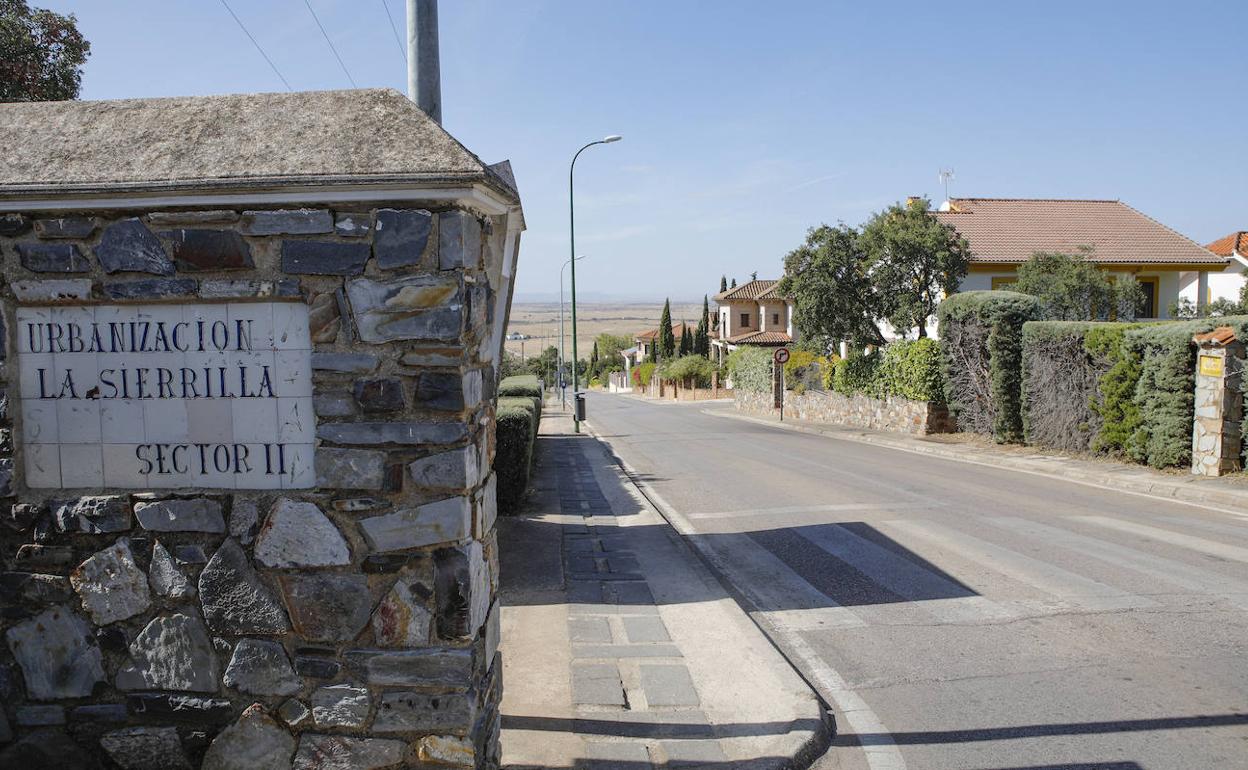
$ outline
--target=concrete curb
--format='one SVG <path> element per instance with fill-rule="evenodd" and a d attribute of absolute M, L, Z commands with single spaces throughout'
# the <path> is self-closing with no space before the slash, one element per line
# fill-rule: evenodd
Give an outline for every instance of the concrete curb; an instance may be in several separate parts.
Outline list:
<path fill-rule="evenodd" d="M 1116 465 L 1102 469 L 1077 459 L 1052 456 L 1015 457 L 974 449 L 927 443 L 905 436 L 830 425 L 826 428 L 768 419 L 739 413 L 714 410 L 701 410 L 706 415 L 739 420 L 795 431 L 825 436 L 829 438 L 873 445 L 973 464 L 1047 476 L 1092 486 L 1208 508 L 1236 515 L 1248 515 L 1248 490 L 1220 489 L 1208 488 L 1209 481 L 1195 478 L 1186 481 L 1172 480 L 1143 467 Z"/>
<path fill-rule="evenodd" d="M 813 717 L 820 725 L 820 729 L 814 732 L 794 750 L 785 766 L 786 770 L 806 770 L 827 753 L 836 735 L 836 724 L 833 710 L 807 678 L 775 643 L 771 634 L 744 608 L 749 604 L 724 576 L 706 551 L 707 546 L 688 537 L 691 528 L 679 513 L 671 510 L 639 479 L 638 475 L 616 452 L 613 446 L 595 429 L 589 420 L 582 423 L 590 436 L 600 443 L 628 481 L 641 496 L 662 518 L 676 535 L 675 542 L 686 549 L 698 564 L 702 566 L 734 601 L 748 620 L 753 624 L 779 657 L 808 688 L 819 708 Z"/>

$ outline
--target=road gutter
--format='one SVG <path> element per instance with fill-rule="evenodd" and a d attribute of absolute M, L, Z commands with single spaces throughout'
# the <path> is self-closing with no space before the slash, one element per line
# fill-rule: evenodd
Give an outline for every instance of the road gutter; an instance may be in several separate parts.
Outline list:
<path fill-rule="evenodd" d="M 702 409 L 704 415 L 749 422 L 781 429 L 823 436 L 832 439 L 866 444 L 966 463 L 1041 476 L 1117 492 L 1182 504 L 1248 519 L 1248 491 L 1200 488 L 1205 485 L 1198 481 L 1172 481 L 1144 468 L 1124 467 L 1114 471 L 1104 471 L 1091 467 L 1080 467 L 1079 461 L 1058 457 L 1010 457 L 976 449 L 971 451 L 938 444 L 921 443 L 907 436 L 865 431 L 860 429 L 830 425 L 825 428 L 779 421 L 727 411 Z M 1052 465 L 1063 462 L 1060 468 L 1038 467 L 1042 464 Z"/>
<path fill-rule="evenodd" d="M 793 758 L 794 768 L 808 768 L 831 750 L 831 741 L 837 734 L 835 713 L 829 705 L 830 700 L 857 734 L 872 734 L 872 744 L 861 746 L 870 770 L 907 770 L 897 745 L 888 738 L 886 728 L 862 698 L 846 686 L 842 676 L 818 657 L 797 631 L 785 628 L 770 621 L 765 614 L 732 580 L 728 571 L 712 548 L 696 536 L 697 532 L 687 518 L 672 506 L 623 459 L 610 441 L 597 431 L 589 420 L 581 425 L 604 446 L 627 480 L 688 544 L 692 551 L 742 609 L 773 647 L 815 694 L 825 715 L 826 734 L 815 736 Z"/>

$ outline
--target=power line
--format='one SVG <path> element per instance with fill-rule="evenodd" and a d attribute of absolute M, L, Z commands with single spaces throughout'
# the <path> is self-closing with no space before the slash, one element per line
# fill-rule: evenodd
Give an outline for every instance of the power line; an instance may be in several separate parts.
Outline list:
<path fill-rule="evenodd" d="M 407 58 L 407 54 L 406 49 L 401 40 L 394 20 L 390 10 L 388 0 L 381 0 L 394 35 L 394 38 L 403 58 L 406 64 Z"/>
<path fill-rule="evenodd" d="M 304 0 L 306 6 L 316 22 L 317 25 L 343 71 L 346 75 L 353 88 L 358 87 L 355 82 L 333 43 L 319 19 L 309 0 Z"/>
<path fill-rule="evenodd" d="M 241 20 L 230 7 L 225 0 L 220 0 L 223 5 L 255 47 L 269 65 L 273 71 L 283 83 L 288 91 L 293 91 L 292 87 L 263 49 L 255 38 L 248 30 Z"/>

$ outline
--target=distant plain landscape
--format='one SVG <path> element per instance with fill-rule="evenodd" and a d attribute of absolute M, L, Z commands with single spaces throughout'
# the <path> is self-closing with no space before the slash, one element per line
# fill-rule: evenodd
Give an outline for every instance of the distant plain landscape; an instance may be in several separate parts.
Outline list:
<path fill-rule="evenodd" d="M 594 338 L 603 333 L 631 336 L 658 326 L 663 307 L 662 302 L 611 303 L 607 302 L 578 302 L 578 353 L 583 358 L 589 358 Z M 518 356 L 522 354 L 526 357 L 537 355 L 546 347 L 559 344 L 560 309 L 559 303 L 532 302 L 524 303 L 516 302 L 512 306 L 507 333 L 520 333 L 531 337 L 523 341 L 511 340 L 506 341 L 506 350 Z M 702 309 L 702 303 L 672 303 L 672 316 L 674 324 L 684 319 L 693 324 L 699 320 Z M 570 307 L 565 303 L 566 356 L 571 359 L 572 337 Z"/>

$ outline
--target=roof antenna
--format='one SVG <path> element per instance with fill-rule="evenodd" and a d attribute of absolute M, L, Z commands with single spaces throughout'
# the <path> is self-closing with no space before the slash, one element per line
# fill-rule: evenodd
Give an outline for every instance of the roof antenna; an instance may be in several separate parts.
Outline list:
<path fill-rule="evenodd" d="M 954 168 L 941 168 L 938 175 L 944 189 L 944 193 L 945 203 L 948 204 L 950 200 L 949 191 L 949 181 L 955 177 Z"/>

